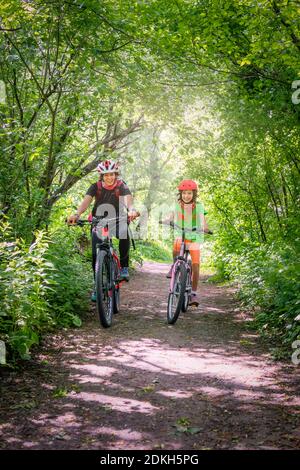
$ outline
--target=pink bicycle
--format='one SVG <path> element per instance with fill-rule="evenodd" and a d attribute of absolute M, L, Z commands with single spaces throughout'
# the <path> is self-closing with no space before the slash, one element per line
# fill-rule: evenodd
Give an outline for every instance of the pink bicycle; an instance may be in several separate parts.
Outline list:
<path fill-rule="evenodd" d="M 192 289 L 192 265 L 190 253 L 186 243 L 186 232 L 193 232 L 202 233 L 205 231 L 200 231 L 196 229 L 190 229 L 181 227 L 173 222 L 168 222 L 167 224 L 174 228 L 175 227 L 181 230 L 181 244 L 179 256 L 177 256 L 172 267 L 172 271 L 169 290 L 167 312 L 167 320 L 169 324 L 175 324 L 181 311 L 186 312 L 188 308 L 191 297 Z M 212 231 L 206 232 L 212 234 Z"/>

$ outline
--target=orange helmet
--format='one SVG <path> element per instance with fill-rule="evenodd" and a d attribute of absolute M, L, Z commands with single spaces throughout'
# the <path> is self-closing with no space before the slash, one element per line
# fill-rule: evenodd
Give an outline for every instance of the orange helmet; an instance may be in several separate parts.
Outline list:
<path fill-rule="evenodd" d="M 182 180 L 178 186 L 178 190 L 181 191 L 188 190 L 195 191 L 193 190 L 198 190 L 198 186 L 196 182 L 192 180 Z"/>

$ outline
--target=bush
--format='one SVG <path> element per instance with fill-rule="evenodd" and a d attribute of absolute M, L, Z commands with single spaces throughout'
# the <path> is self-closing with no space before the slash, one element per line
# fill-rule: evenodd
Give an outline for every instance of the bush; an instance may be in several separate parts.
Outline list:
<path fill-rule="evenodd" d="M 133 251 L 133 259 L 137 258 L 143 260 L 148 260 L 153 261 L 164 262 L 168 263 L 172 262 L 172 245 L 171 241 L 165 240 L 167 241 L 151 240 L 141 240 L 136 242 L 136 252 Z"/>
<path fill-rule="evenodd" d="M 0 339 L 6 343 L 7 349 L 11 358 L 18 357 L 25 359 L 30 357 L 30 350 L 34 344 L 38 344 L 41 333 L 54 327 L 71 325 L 80 326 L 81 322 L 79 315 L 86 311 L 88 304 L 86 291 L 91 281 L 91 270 L 71 246 L 69 239 L 61 234 L 51 238 L 41 231 L 35 234 L 35 242 L 29 246 L 21 239 L 14 240 L 8 222 L 0 222 L 0 302 L 1 306 L 0 315 Z"/>
<path fill-rule="evenodd" d="M 300 278 L 299 247 L 294 241 L 281 240 L 268 245 L 256 244 L 241 246 L 239 251 L 223 257 L 223 271 L 232 279 L 239 283 L 239 297 L 245 306 L 255 311 L 255 325 L 263 335 L 273 339 L 279 340 L 284 347 L 289 347 L 293 341 L 300 338 L 300 294 L 299 290 Z M 218 260 L 222 259 L 221 251 L 219 249 Z"/>

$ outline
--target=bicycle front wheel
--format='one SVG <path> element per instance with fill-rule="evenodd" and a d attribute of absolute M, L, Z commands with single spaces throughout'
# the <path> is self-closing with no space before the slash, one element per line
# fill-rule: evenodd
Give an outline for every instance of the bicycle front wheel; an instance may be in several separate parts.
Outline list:
<path fill-rule="evenodd" d="M 114 291 L 114 312 L 115 314 L 119 313 L 120 309 L 120 288 L 118 287 L 116 288 L 115 286 Z"/>
<path fill-rule="evenodd" d="M 174 286 L 172 292 L 170 292 L 168 299 L 167 316 L 167 320 L 169 324 L 174 324 L 177 320 L 183 305 L 186 286 L 187 273 L 184 264 L 179 264 L 176 269 L 175 273 Z"/>
<path fill-rule="evenodd" d="M 117 263 L 114 259 L 113 264 L 114 262 L 113 281 L 113 300 L 114 302 L 113 307 L 113 311 L 115 314 L 119 313 L 120 309 L 120 285 L 118 280 L 119 276 L 119 270 L 117 264 Z"/>
<path fill-rule="evenodd" d="M 187 271 L 186 282 L 186 288 L 182 305 L 182 312 L 187 312 L 191 296 L 191 273 L 192 267 L 191 269 L 191 264 L 189 261 L 189 266 Z"/>
<path fill-rule="evenodd" d="M 102 250 L 97 253 L 95 275 L 96 293 L 97 301 L 96 301 L 99 318 L 101 325 L 105 328 L 110 327 L 112 323 L 113 309 L 113 291 L 111 275 L 110 256 L 105 250 Z"/>

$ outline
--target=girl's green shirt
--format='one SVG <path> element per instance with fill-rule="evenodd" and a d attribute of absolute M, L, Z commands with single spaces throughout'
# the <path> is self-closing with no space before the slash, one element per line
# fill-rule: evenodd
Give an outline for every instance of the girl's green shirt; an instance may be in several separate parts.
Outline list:
<path fill-rule="evenodd" d="M 187 205 L 183 206 L 177 201 L 176 205 L 174 217 L 174 222 L 181 227 L 190 229 L 195 228 L 199 230 L 203 229 L 201 221 L 201 215 L 207 214 L 202 203 L 201 202 L 197 202 L 194 207 Z M 186 232 L 186 237 L 187 239 L 197 243 L 202 243 L 204 240 L 204 234 L 195 232 Z M 180 232 L 179 229 L 176 228 L 177 232 Z"/>

